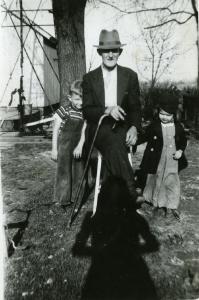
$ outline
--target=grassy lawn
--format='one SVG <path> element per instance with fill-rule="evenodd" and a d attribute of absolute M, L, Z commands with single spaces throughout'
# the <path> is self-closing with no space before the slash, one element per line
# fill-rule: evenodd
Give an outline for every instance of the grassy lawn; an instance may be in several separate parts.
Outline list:
<path fill-rule="evenodd" d="M 198 216 L 199 208 L 199 173 L 198 164 L 199 160 L 198 151 L 199 141 L 190 139 L 187 155 L 189 162 L 189 167 L 181 173 L 182 191 L 180 209 L 182 213 L 181 223 L 171 218 L 166 219 L 162 216 L 152 217 L 152 207 L 143 205 L 142 215 L 136 214 L 130 219 L 120 218 L 109 211 L 101 213 L 94 224 L 89 214 L 92 208 L 92 195 L 86 203 L 71 228 L 67 230 L 67 223 L 70 211 L 65 212 L 62 208 L 52 205 L 54 180 L 56 164 L 50 160 L 50 143 L 30 144 L 18 144 L 13 147 L 2 151 L 2 161 L 4 208 L 7 217 L 13 225 L 6 230 L 9 239 L 15 237 L 17 248 L 11 251 L 10 257 L 6 258 L 6 280 L 5 299 L 9 300 L 28 299 L 65 299 L 69 300 L 86 299 L 103 299 L 112 300 L 120 299 L 147 300 L 164 299 L 162 300 L 193 299 L 199 297 L 199 220 Z M 113 227 L 122 219 L 122 229 L 114 231 Z M 133 157 L 137 166 L 141 156 L 140 152 Z M 118 191 L 117 197 L 126 197 Z M 108 201 L 113 195 L 107 195 L 106 204 Z M 147 248 L 146 241 L 150 244 Z M 21 220 L 23 224 L 20 229 Z"/>

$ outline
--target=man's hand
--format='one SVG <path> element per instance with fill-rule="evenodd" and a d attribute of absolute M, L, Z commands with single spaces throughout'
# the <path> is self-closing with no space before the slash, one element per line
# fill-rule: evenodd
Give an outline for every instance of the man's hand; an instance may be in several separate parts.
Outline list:
<path fill-rule="evenodd" d="M 109 106 L 111 107 L 107 107 L 105 111 L 105 113 L 113 117 L 116 121 L 123 120 L 124 120 L 124 119 L 126 115 L 125 111 L 119 106 Z"/>
<path fill-rule="evenodd" d="M 132 128 L 131 126 L 127 132 L 126 137 L 126 145 L 129 147 L 136 144 L 137 138 L 137 130 L 135 126 L 132 126 Z"/>
<path fill-rule="evenodd" d="M 181 158 L 183 151 L 182 150 L 178 150 L 174 153 L 173 157 L 176 161 L 177 160 Z"/>
<path fill-rule="evenodd" d="M 75 148 L 73 152 L 74 159 L 75 158 L 77 159 L 81 158 L 82 154 L 83 145 L 82 144 L 78 144 Z"/>

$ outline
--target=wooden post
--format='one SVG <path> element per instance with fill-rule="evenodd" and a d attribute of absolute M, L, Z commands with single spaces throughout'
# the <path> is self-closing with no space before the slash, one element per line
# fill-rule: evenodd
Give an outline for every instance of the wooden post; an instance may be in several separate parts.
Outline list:
<path fill-rule="evenodd" d="M 22 134 L 24 131 L 24 108 L 23 103 L 24 97 L 23 80 L 23 64 L 24 60 L 23 51 L 23 15 L 23 9 L 22 0 L 20 0 L 20 44 L 21 48 L 20 55 L 21 55 L 20 60 L 20 67 L 21 71 L 20 82 L 20 87 L 18 93 L 19 91 L 19 104 L 20 122 L 19 130 Z"/>

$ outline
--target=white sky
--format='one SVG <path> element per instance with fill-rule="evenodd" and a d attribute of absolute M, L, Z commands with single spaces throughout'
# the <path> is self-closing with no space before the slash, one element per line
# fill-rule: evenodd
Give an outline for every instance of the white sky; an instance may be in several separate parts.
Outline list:
<path fill-rule="evenodd" d="M 131 68 L 138 72 L 136 61 L 137 62 L 136 58 L 144 51 L 143 43 L 140 39 L 139 30 L 135 15 L 130 15 L 117 19 L 114 17 L 118 14 L 116 10 L 103 4 L 98 5 L 96 0 L 87 6 L 85 14 L 85 38 L 86 50 L 87 70 L 92 60 L 92 69 L 98 66 L 102 62 L 93 45 L 98 44 L 99 34 L 102 28 L 110 30 L 114 28 L 119 30 L 121 42 L 127 44 L 119 60 L 120 64 Z M 172 38 L 173 43 L 178 42 L 179 46 L 178 52 L 178 56 L 171 66 L 169 73 L 165 73 L 161 80 L 181 81 L 189 82 L 196 80 L 197 74 L 197 51 L 195 43 L 196 39 L 196 27 L 194 22 L 189 22 L 189 24 L 181 26 L 176 26 Z M 1 98 L 13 66 L 19 53 L 20 47 L 18 38 L 13 28 L 2 28 L 1 26 L 0 31 L 0 98 Z M 10 82 L 3 100 L 0 105 L 7 105 L 9 101 L 12 90 L 19 87 L 19 62 Z M 25 58 L 24 69 L 25 93 L 26 98 L 29 96 L 31 69 L 29 62 Z M 34 22 L 40 24 L 53 24 L 53 16 L 47 12 L 39 12 Z M 40 0 L 28 1 L 30 0 L 23 0 L 24 8 L 37 8 Z M 34 41 L 32 32 L 27 39 L 27 50 L 32 58 L 33 41 Z M 0 25 L 11 25 L 9 18 L 4 19 L 5 13 L 1 12 L 0 17 Z M 51 8 L 51 0 L 43 0 L 40 8 Z M 38 68 L 42 68 L 42 56 L 36 55 L 35 64 L 39 65 Z M 13 2 L 11 9 L 15 9 L 16 0 L 5 0 L 7 7 Z M 44 27 L 46 31 L 53 33 L 53 27 Z M 30 18 L 34 18 L 34 13 L 28 13 Z M 140 81 L 145 79 L 138 73 Z M 24 28 L 24 37 L 28 29 Z M 154 0 L 149 3 L 157 3 L 157 0 Z M 16 95 L 15 106 L 18 100 Z"/>
<path fill-rule="evenodd" d="M 136 59 L 136 55 L 142 51 L 143 51 L 143 42 L 139 38 L 140 33 L 135 14 L 125 16 L 117 20 L 113 17 L 118 14 L 117 10 L 106 5 L 100 5 L 91 9 L 87 8 L 86 14 L 85 35 L 87 59 L 87 66 L 89 65 L 90 57 L 95 54 L 92 67 L 96 67 L 100 62 L 100 58 L 93 49 L 92 44 L 98 44 L 99 34 L 100 30 L 104 28 L 109 30 L 116 29 L 119 31 L 121 42 L 127 44 L 124 48 L 123 52 L 120 58 L 119 63 L 125 66 L 132 68 L 137 72 Z M 174 44 L 179 43 L 178 57 L 171 67 L 171 72 L 162 77 L 162 80 L 182 81 L 191 81 L 196 80 L 197 72 L 197 48 L 195 43 L 197 38 L 196 26 L 194 22 L 190 21 L 188 24 L 181 26 L 175 26 L 172 39 Z M 155 0 L 150 2 L 151 4 L 159 1 Z M 118 0 L 114 2 L 122 2 Z M 95 27 L 90 25 L 95 24 Z M 139 77 L 142 81 L 143 78 Z"/>

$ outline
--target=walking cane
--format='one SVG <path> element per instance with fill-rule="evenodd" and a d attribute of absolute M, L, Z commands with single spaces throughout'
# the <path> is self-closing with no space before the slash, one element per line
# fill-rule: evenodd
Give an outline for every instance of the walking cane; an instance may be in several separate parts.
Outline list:
<path fill-rule="evenodd" d="M 67 228 L 70 228 L 74 219 L 75 213 L 77 217 L 78 209 L 76 209 L 76 208 L 78 201 L 80 193 L 86 173 L 87 172 L 90 160 L 90 159 L 96 138 L 101 124 L 104 118 L 108 116 L 109 115 L 105 114 L 104 115 L 103 114 L 99 120 L 94 136 L 91 144 L 89 152 L 87 158 L 85 166 L 81 180 L 77 190 L 76 193 L 73 207 L 72 208 L 69 220 L 67 226 Z"/>
<path fill-rule="evenodd" d="M 132 168 L 133 166 L 132 157 L 133 153 L 133 150 L 131 145 L 129 148 L 128 158 L 131 166 Z"/>

